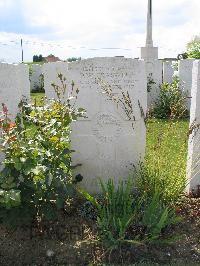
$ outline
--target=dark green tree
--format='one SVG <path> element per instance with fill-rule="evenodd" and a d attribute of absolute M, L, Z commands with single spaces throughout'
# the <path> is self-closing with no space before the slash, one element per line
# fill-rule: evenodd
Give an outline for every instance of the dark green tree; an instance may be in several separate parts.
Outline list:
<path fill-rule="evenodd" d="M 200 59 L 200 35 L 196 36 L 187 44 L 187 53 L 189 58 L 191 58 Z"/>
<path fill-rule="evenodd" d="M 72 58 L 68 58 L 67 61 L 69 62 L 80 61 L 81 59 L 81 57 L 70 57 Z"/>
<path fill-rule="evenodd" d="M 34 55 L 33 58 L 33 62 L 42 62 L 43 61 L 43 57 L 40 53 L 39 57 L 38 55 Z"/>

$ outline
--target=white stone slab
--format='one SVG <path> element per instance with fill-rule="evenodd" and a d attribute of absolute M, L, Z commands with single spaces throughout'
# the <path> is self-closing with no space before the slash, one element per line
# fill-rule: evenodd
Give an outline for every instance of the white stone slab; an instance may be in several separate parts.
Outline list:
<path fill-rule="evenodd" d="M 52 83 L 56 82 L 56 84 L 61 85 L 60 82 L 57 77 L 59 73 L 62 73 L 67 79 L 68 75 L 68 63 L 66 62 L 56 62 L 52 63 L 48 63 L 43 65 L 44 82 L 44 86 L 45 94 L 48 98 L 53 98 L 56 96 L 52 86 Z"/>
<path fill-rule="evenodd" d="M 32 68 L 31 70 L 30 79 L 30 83 L 31 91 L 34 91 L 38 89 L 39 88 L 41 88 L 42 84 L 42 77 L 41 79 L 42 71 L 42 65 L 34 64 L 30 67 Z"/>
<path fill-rule="evenodd" d="M 190 114 L 190 128 L 193 128 L 192 133 L 189 138 L 188 149 L 187 175 L 188 180 L 188 184 L 187 188 L 188 192 L 191 192 L 192 190 L 196 190 L 198 185 L 200 186 L 200 60 L 198 60 L 194 62 L 193 67 L 192 80 L 192 84 L 191 97 L 192 95 Z"/>
<path fill-rule="evenodd" d="M 174 72 L 173 61 L 166 61 L 164 62 L 163 63 L 163 82 L 172 83 L 173 81 Z"/>
<path fill-rule="evenodd" d="M 144 120 L 141 116 L 141 110 L 138 104 L 138 100 L 145 114 L 146 112 L 147 98 L 146 85 L 147 83 L 144 62 L 132 59 L 120 58 L 95 58 L 69 64 L 67 73 L 69 80 L 73 80 L 80 91 L 77 102 L 77 106 L 87 109 L 87 119 L 81 119 L 73 124 L 71 137 L 72 143 L 72 148 L 76 150 L 73 156 L 73 164 L 82 164 L 82 166 L 76 169 L 76 174 L 81 173 L 84 179 L 81 185 L 86 188 L 91 192 L 98 192 L 98 178 L 102 178 L 104 181 L 113 177 L 117 181 L 121 178 L 127 178 L 131 169 L 133 169 L 133 165 L 137 166 L 140 161 L 144 159 L 146 131 Z M 115 95 L 120 95 L 119 85 L 125 91 L 129 92 L 133 105 L 133 111 L 136 121 L 128 121 L 124 111 L 114 103 L 108 99 L 106 95 L 102 93 L 101 84 L 99 86 L 98 77 L 112 86 Z M 50 67 L 49 70 L 45 72 L 49 79 L 48 84 L 55 80 L 56 70 Z M 50 91 L 50 86 L 45 84 L 45 90 L 48 96 L 53 96 Z"/>
<path fill-rule="evenodd" d="M 179 61 L 178 71 L 178 75 L 180 80 L 180 83 L 182 87 L 184 92 L 186 93 L 188 98 L 187 102 L 188 110 L 190 110 L 191 98 L 190 100 L 191 95 L 192 81 L 192 71 L 194 59 L 184 59 Z"/>
<path fill-rule="evenodd" d="M 162 83 L 162 61 L 160 60 L 147 60 L 149 61 L 145 61 L 146 67 L 147 83 L 150 78 L 154 83 L 155 84 L 151 84 L 151 87 L 150 92 L 148 92 L 147 104 L 149 109 L 154 105 L 158 98 L 160 93 L 160 86 Z"/>
<path fill-rule="evenodd" d="M 18 112 L 18 105 L 23 96 L 30 98 L 30 86 L 29 79 L 28 68 L 26 65 L 22 64 L 18 65 L 14 65 L 1 63 L 0 66 L 0 104 L 4 103 L 7 106 L 12 119 L 14 119 L 16 115 Z M 2 105 L 0 108 L 1 108 L 2 111 Z"/>
<path fill-rule="evenodd" d="M 141 47 L 141 59 L 148 60 L 146 61 L 151 60 L 157 60 L 158 58 L 158 47 Z"/>
<path fill-rule="evenodd" d="M 24 65 L 25 64 L 14 65 L 2 63 L 0 63 L 0 111 L 2 111 L 2 103 L 3 103 L 7 106 L 10 120 L 11 118 L 14 122 L 14 120 L 16 116 L 19 111 L 18 105 L 23 97 L 24 96 L 28 99 L 30 99 L 30 88 L 29 75 L 28 66 Z M 2 163 L 4 157 L 2 153 L 0 153 L 0 170 L 1 168 L 1 161 Z"/>

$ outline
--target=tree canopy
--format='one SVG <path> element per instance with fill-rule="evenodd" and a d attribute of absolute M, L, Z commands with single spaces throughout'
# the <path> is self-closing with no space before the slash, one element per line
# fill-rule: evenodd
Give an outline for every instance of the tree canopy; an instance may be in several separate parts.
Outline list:
<path fill-rule="evenodd" d="M 38 55 L 34 55 L 33 58 L 33 62 L 42 62 L 43 61 L 43 57 L 40 53 L 39 57 Z"/>
<path fill-rule="evenodd" d="M 189 58 L 191 58 L 200 59 L 200 35 L 196 36 L 187 44 L 187 53 Z"/>

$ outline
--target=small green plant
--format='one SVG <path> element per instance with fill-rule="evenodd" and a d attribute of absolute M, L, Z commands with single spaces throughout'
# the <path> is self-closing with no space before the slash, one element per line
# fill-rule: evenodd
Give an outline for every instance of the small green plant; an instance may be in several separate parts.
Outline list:
<path fill-rule="evenodd" d="M 133 199 L 131 193 L 132 186 L 129 180 L 126 185 L 122 181 L 116 189 L 115 188 L 114 181 L 110 179 L 105 186 L 101 181 L 101 190 L 102 190 L 105 202 L 102 206 L 99 206 L 99 214 L 97 220 L 98 225 L 100 230 L 101 238 L 102 236 L 104 242 L 108 246 L 112 246 L 114 247 L 119 245 L 125 238 L 127 230 L 131 223 L 134 216 L 132 205 L 133 205 Z"/>
<path fill-rule="evenodd" d="M 179 217 L 176 216 L 175 209 L 171 207 L 166 205 L 163 201 L 161 196 L 160 195 L 160 191 L 156 191 L 152 196 L 152 198 L 148 198 L 144 203 L 143 215 L 141 223 L 146 228 L 147 240 L 149 242 L 153 241 L 159 238 L 162 232 L 166 227 L 170 225 L 175 224 L 180 221 Z"/>
<path fill-rule="evenodd" d="M 86 192 L 80 189 L 81 194 L 97 208 L 97 224 L 99 229 L 100 237 L 106 247 L 112 249 L 116 248 L 124 243 L 131 242 L 135 244 L 141 244 L 141 242 L 134 240 L 127 240 L 127 231 L 130 226 L 136 218 L 137 210 L 139 203 L 134 200 L 132 193 L 132 183 L 129 179 L 126 183 L 122 181 L 116 186 L 113 180 L 109 179 L 105 185 L 101 180 L 100 185 L 102 194 L 103 202 L 99 202 L 92 196 Z"/>
<path fill-rule="evenodd" d="M 1 151 L 4 153 L 5 159 L 3 163 L 4 167 L 0 174 L 0 208 L 6 216 L 4 220 L 9 219 L 8 216 L 13 220 L 27 217 L 27 220 L 31 221 L 37 217 L 52 219 L 55 215 L 57 209 L 63 209 L 75 192 L 73 184 L 77 181 L 72 179 L 72 171 L 76 166 L 72 164 L 71 153 L 74 152 L 71 148 L 69 136 L 71 131 L 71 123 L 79 118 L 84 116 L 84 110 L 80 108 L 78 109 L 71 103 L 71 99 L 76 99 L 78 91 L 72 88 L 71 93 L 63 102 L 67 89 L 65 85 L 65 78 L 59 73 L 59 78 L 65 89 L 55 85 L 57 94 L 57 99 L 47 101 L 44 106 L 38 107 L 33 104 L 20 104 L 21 111 L 18 115 L 15 124 L 10 123 L 4 111 L 4 118 L 1 124 L 4 125 L 1 138 Z"/>
<path fill-rule="evenodd" d="M 152 88 L 152 85 L 153 87 L 156 83 L 153 78 L 153 74 L 151 73 L 150 73 L 147 78 L 147 92 L 151 92 Z"/>
<path fill-rule="evenodd" d="M 151 193 L 151 194 L 146 191 L 141 191 L 139 187 L 137 189 L 137 193 L 133 191 L 133 183 L 128 179 L 127 183 L 121 182 L 116 186 L 111 178 L 110 178 L 106 184 L 100 182 L 102 200 L 100 201 L 85 191 L 79 189 L 79 192 L 90 202 L 91 202 L 96 209 L 97 219 L 97 223 L 100 238 L 104 245 L 108 250 L 112 250 L 118 248 L 122 245 L 126 244 L 141 245 L 156 241 L 161 237 L 163 231 L 170 225 L 177 223 L 179 220 L 175 213 L 175 209 L 170 204 L 166 204 L 163 199 L 162 194 L 159 189 Z"/>
<path fill-rule="evenodd" d="M 171 118 L 169 119 L 183 118 L 187 116 L 188 114 L 186 103 L 187 95 L 181 87 L 179 79 L 175 77 L 172 83 L 163 83 L 160 88 L 160 94 L 158 99 L 155 104 L 155 106 L 153 110 L 153 116 L 156 118 Z"/>

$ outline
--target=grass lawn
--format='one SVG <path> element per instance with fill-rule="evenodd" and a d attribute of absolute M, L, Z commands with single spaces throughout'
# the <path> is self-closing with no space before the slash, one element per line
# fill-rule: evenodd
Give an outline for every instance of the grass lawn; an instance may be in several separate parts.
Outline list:
<path fill-rule="evenodd" d="M 36 103 L 37 106 L 39 106 L 43 104 L 43 98 L 45 97 L 45 93 L 31 93 L 31 96 L 32 102 Z"/>
<path fill-rule="evenodd" d="M 188 137 L 189 121 L 185 119 L 186 120 L 182 120 L 174 121 L 166 120 L 150 119 L 147 124 L 147 135 L 146 158 L 146 166 L 151 175 L 156 175 L 159 181 L 165 183 L 166 197 L 170 198 L 177 195 L 177 197 L 186 185 L 186 167 L 187 157 Z"/>
<path fill-rule="evenodd" d="M 174 166 L 180 168 L 185 168 L 186 164 L 187 149 L 188 141 L 188 137 L 189 123 L 188 119 L 175 121 L 156 119 L 150 119 L 147 124 L 147 150 L 146 148 L 147 156 L 147 160 L 150 164 L 154 164 L 155 161 L 158 157 L 162 159 L 159 163 L 166 167 L 173 162 L 173 169 L 170 170 L 175 170 Z"/>

